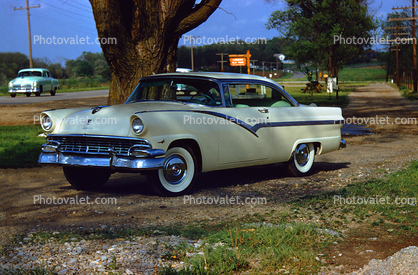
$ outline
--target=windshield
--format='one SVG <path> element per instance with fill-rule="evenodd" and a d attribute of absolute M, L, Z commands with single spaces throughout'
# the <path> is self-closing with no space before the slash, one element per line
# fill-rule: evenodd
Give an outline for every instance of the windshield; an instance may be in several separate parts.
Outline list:
<path fill-rule="evenodd" d="M 191 79 L 168 79 L 145 80 L 141 82 L 127 100 L 126 103 L 151 100 L 162 101 L 176 101 L 212 106 L 222 106 L 222 100 L 218 84 L 211 81 Z"/>
<path fill-rule="evenodd" d="M 18 77 L 25 77 L 32 76 L 41 77 L 42 75 L 43 74 L 39 71 L 22 71 L 24 72 L 19 72 L 18 75 Z"/>

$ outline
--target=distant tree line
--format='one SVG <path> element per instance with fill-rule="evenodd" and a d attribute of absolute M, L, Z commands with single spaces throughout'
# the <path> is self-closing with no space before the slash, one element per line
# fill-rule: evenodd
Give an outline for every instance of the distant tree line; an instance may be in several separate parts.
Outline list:
<path fill-rule="evenodd" d="M 45 68 L 49 70 L 54 78 L 60 79 L 64 79 L 76 77 L 100 77 L 110 81 L 110 69 L 102 53 L 83 52 L 80 56 L 75 59 L 66 59 L 64 68 L 61 63 L 52 63 L 48 58 L 33 58 L 33 64 L 34 68 Z M 7 84 L 8 81 L 16 77 L 18 71 L 22 69 L 29 68 L 29 60 L 26 55 L 18 52 L 8 52 L 4 53 L 0 53 L 0 84 Z"/>
<path fill-rule="evenodd" d="M 219 43 L 200 46 L 193 45 L 194 67 L 195 71 L 221 71 L 221 65 L 221 56 L 216 53 L 240 54 L 245 54 L 247 50 L 250 50 L 251 60 L 259 60 L 255 62 L 255 66 L 262 66 L 262 61 L 269 62 L 276 62 L 276 58 L 274 54 L 282 53 L 287 45 L 285 39 L 276 37 L 272 39 L 260 40 L 255 44 L 250 44 L 243 41 L 235 41 L 235 43 Z M 191 49 L 190 45 L 179 45 L 177 56 L 177 67 L 182 68 L 191 68 Z M 224 56 L 224 68 L 225 71 L 239 71 L 239 67 L 231 67 L 229 64 L 229 60 L 228 56 Z M 270 66 L 270 63 L 265 63 L 264 66 Z"/>

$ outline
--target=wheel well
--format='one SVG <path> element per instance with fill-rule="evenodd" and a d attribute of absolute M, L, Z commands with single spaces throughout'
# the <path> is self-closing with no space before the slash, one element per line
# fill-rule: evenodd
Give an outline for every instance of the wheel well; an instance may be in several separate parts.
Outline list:
<path fill-rule="evenodd" d="M 172 142 L 169 146 L 167 150 L 168 150 L 174 147 L 183 147 L 188 146 L 192 150 L 194 155 L 195 155 L 197 162 L 198 166 L 196 170 L 200 172 L 202 169 L 202 157 L 200 147 L 198 143 L 195 140 L 191 139 L 183 139 L 181 140 L 177 140 Z"/>
<path fill-rule="evenodd" d="M 315 153 L 316 155 L 320 155 L 322 152 L 322 144 L 319 142 L 314 142 L 313 144 L 315 149 Z"/>

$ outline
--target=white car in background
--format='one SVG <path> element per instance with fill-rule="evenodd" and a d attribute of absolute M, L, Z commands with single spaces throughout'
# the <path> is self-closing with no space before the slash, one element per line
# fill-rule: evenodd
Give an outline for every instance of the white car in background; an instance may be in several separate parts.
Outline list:
<path fill-rule="evenodd" d="M 32 68 L 30 69 L 24 69 L 19 71 L 16 78 L 9 82 L 9 93 L 11 97 L 15 97 L 19 93 L 25 94 L 28 98 L 33 92 L 36 96 L 40 96 L 44 92 L 49 92 L 52 97 L 56 94 L 57 89 L 59 89 L 58 80 L 53 78 L 50 73 L 49 70 L 41 68 Z"/>

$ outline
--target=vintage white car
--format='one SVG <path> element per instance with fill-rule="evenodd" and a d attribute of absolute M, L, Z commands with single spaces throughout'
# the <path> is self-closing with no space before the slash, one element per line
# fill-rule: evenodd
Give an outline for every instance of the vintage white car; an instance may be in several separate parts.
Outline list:
<path fill-rule="evenodd" d="M 53 78 L 50 73 L 47 69 L 39 68 L 32 68 L 30 69 L 24 69 L 19 71 L 16 78 L 9 82 L 9 93 L 11 97 L 15 97 L 17 93 L 22 93 L 29 97 L 33 92 L 36 96 L 40 96 L 44 92 L 49 92 L 52 97 L 56 94 L 57 89 L 59 89 L 58 80 Z"/>
<path fill-rule="evenodd" d="M 302 106 L 273 80 L 251 75 L 224 73 L 192 73 L 179 73 L 159 74 L 142 78 L 137 86 L 125 103 L 120 105 L 46 111 L 41 114 L 41 124 L 47 135 L 47 143 L 42 146 L 39 163 L 62 165 L 67 180 L 78 189 L 91 189 L 103 186 L 113 172 L 139 172 L 144 174 L 159 194 L 169 196 L 184 194 L 192 188 L 196 173 L 225 169 L 284 162 L 294 175 L 301 176 L 308 174 L 313 166 L 315 156 L 345 147 L 345 141 L 341 139 L 342 113 L 340 108 L 330 107 Z"/>

